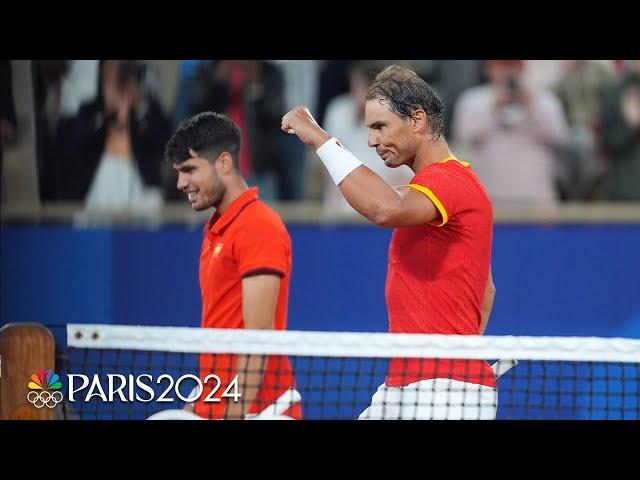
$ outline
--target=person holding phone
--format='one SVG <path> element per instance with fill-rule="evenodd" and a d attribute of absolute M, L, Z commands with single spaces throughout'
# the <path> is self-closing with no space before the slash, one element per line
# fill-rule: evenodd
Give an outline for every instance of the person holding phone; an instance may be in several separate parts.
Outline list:
<path fill-rule="evenodd" d="M 558 199 L 555 177 L 554 150 L 568 142 L 568 126 L 561 103 L 551 91 L 529 89 L 523 80 L 527 62 L 521 60 L 490 60 L 485 64 L 489 84 L 471 88 L 463 93 L 455 106 L 453 116 L 453 135 L 456 145 L 470 150 L 475 161 L 474 165 L 491 198 L 496 204 L 546 206 L 555 205 Z"/>

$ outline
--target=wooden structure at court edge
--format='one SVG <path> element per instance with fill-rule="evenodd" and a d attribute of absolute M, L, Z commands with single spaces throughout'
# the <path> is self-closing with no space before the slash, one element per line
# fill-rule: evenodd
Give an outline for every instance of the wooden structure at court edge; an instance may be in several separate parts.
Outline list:
<path fill-rule="evenodd" d="M 34 323 L 16 323 L 3 326 L 0 330 L 0 420 L 49 420 L 54 418 L 56 411 L 61 407 L 61 403 L 55 408 L 51 409 L 45 406 L 41 408 L 37 408 L 26 399 L 29 392 L 28 384 L 32 375 L 37 373 L 39 369 L 55 371 L 55 341 L 50 331 L 42 325 Z"/>

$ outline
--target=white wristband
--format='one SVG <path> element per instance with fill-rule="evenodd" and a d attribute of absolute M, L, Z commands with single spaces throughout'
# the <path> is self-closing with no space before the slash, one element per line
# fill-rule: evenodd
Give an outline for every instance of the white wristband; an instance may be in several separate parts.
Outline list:
<path fill-rule="evenodd" d="M 345 148 L 341 146 L 336 138 L 333 137 L 323 144 L 316 152 L 324 164 L 336 185 L 339 185 L 344 179 L 348 175 L 354 170 L 364 164 Z"/>

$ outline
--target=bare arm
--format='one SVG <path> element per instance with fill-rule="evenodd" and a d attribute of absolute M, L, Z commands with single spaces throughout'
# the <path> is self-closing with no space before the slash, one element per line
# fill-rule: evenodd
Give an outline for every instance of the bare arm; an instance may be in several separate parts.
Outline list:
<path fill-rule="evenodd" d="M 483 335 L 486 329 L 492 308 L 496 290 L 493 282 L 491 270 L 490 269 L 489 276 L 485 290 L 483 302 L 481 308 L 481 321 L 479 331 L 480 335 Z"/>
<path fill-rule="evenodd" d="M 354 209 L 376 225 L 384 227 L 393 227 L 423 225 L 436 219 L 440 215 L 432 201 L 425 195 L 412 189 L 405 189 L 401 192 L 389 185 L 379 176 L 365 165 L 361 165 L 346 176 L 339 186 L 340 190 L 347 201 Z M 331 138 L 315 121 L 309 112 L 304 107 L 298 107 L 283 116 L 281 129 L 288 133 L 295 133 L 304 143 L 317 149 Z"/>
<path fill-rule="evenodd" d="M 423 225 L 436 219 L 440 215 L 431 200 L 425 195 L 411 188 L 394 189 L 373 171 L 363 165 L 359 167 L 346 177 L 339 187 L 344 197 L 352 207 L 366 218 L 378 226 L 395 228 L 395 227 Z"/>
<path fill-rule="evenodd" d="M 266 274 L 247 277 L 242 280 L 242 304 L 244 325 L 246 329 L 273 329 L 281 278 L 274 274 Z M 241 396 L 238 402 L 229 401 L 227 409 L 226 419 L 243 419 L 248 411 L 255 398 L 261 384 L 268 358 L 263 355 L 238 355 L 237 363 L 238 385 Z"/>

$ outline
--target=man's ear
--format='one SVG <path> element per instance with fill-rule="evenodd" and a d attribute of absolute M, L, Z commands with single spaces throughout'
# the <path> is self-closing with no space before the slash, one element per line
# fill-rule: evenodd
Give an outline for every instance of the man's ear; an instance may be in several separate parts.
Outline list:
<path fill-rule="evenodd" d="M 415 131 L 428 130 L 429 125 L 428 118 L 426 112 L 422 109 L 417 109 L 411 114 L 410 120 Z"/>
<path fill-rule="evenodd" d="M 214 164 L 218 172 L 224 174 L 228 174 L 232 172 L 234 168 L 232 156 L 229 152 L 223 151 L 215 160 Z"/>

